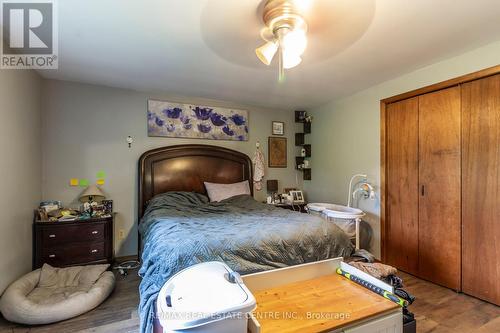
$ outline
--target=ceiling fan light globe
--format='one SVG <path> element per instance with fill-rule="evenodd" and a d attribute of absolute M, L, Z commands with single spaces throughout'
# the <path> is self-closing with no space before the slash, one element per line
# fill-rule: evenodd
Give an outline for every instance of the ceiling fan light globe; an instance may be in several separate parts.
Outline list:
<path fill-rule="evenodd" d="M 278 49 L 278 47 L 277 43 L 273 42 L 268 42 L 263 45 L 255 50 L 255 52 L 260 61 L 266 65 L 270 65 L 272 60 Z"/>
<path fill-rule="evenodd" d="M 302 62 L 302 58 L 298 54 L 291 52 L 284 51 L 283 56 L 283 68 L 285 69 L 289 69 L 293 68 L 297 66 Z"/>
<path fill-rule="evenodd" d="M 282 45 L 284 49 L 295 54 L 299 56 L 305 52 L 307 45 L 307 39 L 305 31 L 301 30 L 294 30 L 285 34 L 282 39 Z"/>

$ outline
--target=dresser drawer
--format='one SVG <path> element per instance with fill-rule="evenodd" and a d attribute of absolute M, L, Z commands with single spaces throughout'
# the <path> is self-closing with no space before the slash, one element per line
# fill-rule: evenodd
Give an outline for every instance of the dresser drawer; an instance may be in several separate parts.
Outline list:
<path fill-rule="evenodd" d="M 86 263 L 106 259 L 105 246 L 105 242 L 100 242 L 96 243 L 89 243 L 83 244 L 48 247 L 43 248 L 41 258 L 42 263 L 47 263 L 54 266 L 58 266 L 69 265 L 79 263 Z"/>
<path fill-rule="evenodd" d="M 95 242 L 104 240 L 105 232 L 105 225 L 97 223 L 89 224 L 84 224 L 83 221 L 81 225 L 63 226 L 65 227 L 59 226 L 44 227 L 42 230 L 42 247 L 50 247 L 56 245 L 79 242 Z"/>

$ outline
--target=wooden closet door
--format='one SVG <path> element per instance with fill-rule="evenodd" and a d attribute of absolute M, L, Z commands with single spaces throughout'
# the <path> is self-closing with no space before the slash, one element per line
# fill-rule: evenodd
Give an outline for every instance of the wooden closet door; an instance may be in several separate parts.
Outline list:
<path fill-rule="evenodd" d="M 386 174 L 387 198 L 386 203 L 387 207 L 385 237 L 384 241 L 386 262 L 408 273 L 417 274 L 418 256 L 418 97 L 417 97 L 386 105 Z"/>
<path fill-rule="evenodd" d="M 464 292 L 496 304 L 500 306 L 500 75 L 490 77 L 467 83 L 462 86 L 463 116 L 463 161 L 462 188 L 463 208 L 462 212 L 463 234 L 462 254 L 463 258 L 463 288 Z"/>
<path fill-rule="evenodd" d="M 457 290 L 461 290 L 461 100 L 460 87 L 457 86 L 435 92 L 419 96 L 419 230 L 418 234 L 419 242 L 419 276 L 438 284 Z"/>

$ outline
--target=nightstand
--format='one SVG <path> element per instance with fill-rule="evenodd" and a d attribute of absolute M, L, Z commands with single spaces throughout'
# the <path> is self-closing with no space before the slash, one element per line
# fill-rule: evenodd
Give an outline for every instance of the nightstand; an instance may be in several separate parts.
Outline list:
<path fill-rule="evenodd" d="M 287 209 L 303 213 L 307 213 L 306 207 L 307 205 L 307 203 L 297 204 L 292 205 L 285 203 L 277 203 L 273 204 L 269 204 L 277 207 Z"/>
<path fill-rule="evenodd" d="M 113 234 L 114 214 L 110 217 L 89 219 L 87 220 L 65 221 L 52 222 L 46 221 L 40 221 L 35 218 L 33 225 L 33 269 L 39 268 L 45 263 L 57 267 L 92 264 L 112 263 L 114 255 L 113 250 Z"/>

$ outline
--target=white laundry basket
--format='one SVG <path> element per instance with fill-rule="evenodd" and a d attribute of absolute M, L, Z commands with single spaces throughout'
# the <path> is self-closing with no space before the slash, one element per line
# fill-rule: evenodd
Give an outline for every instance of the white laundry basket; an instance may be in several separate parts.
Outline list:
<path fill-rule="evenodd" d="M 178 273 L 169 279 L 162 288 L 157 299 L 157 307 L 159 319 L 165 333 L 172 333 L 176 332 L 189 333 L 247 333 L 247 315 L 256 308 L 255 298 L 243 283 L 239 275 L 222 262 L 208 262 L 192 266 Z"/>

